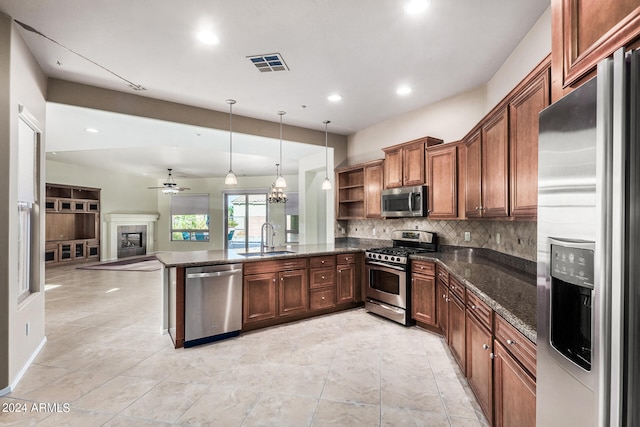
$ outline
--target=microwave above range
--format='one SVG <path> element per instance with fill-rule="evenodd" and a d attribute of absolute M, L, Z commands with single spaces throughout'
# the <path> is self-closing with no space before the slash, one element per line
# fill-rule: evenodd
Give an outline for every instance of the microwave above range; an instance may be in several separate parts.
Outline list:
<path fill-rule="evenodd" d="M 381 208 L 383 217 L 421 217 L 427 215 L 427 186 L 419 186 L 403 187 L 383 190 L 381 197 Z"/>

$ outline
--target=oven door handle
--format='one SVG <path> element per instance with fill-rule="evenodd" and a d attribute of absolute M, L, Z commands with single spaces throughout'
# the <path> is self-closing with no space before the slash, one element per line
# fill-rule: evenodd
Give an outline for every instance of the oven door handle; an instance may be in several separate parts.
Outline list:
<path fill-rule="evenodd" d="M 373 265 L 382 267 L 388 269 L 392 269 L 398 271 L 405 271 L 405 268 L 391 265 L 379 262 L 366 260 L 366 264 L 369 265 Z"/>

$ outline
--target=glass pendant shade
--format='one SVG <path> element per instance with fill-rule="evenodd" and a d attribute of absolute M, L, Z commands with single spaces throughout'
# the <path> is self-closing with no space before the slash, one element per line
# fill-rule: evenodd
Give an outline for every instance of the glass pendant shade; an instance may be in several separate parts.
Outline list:
<path fill-rule="evenodd" d="M 322 190 L 330 190 L 332 189 L 332 185 L 331 182 L 328 177 L 326 177 L 323 182 L 322 185 Z"/>
<path fill-rule="evenodd" d="M 275 186 L 281 188 L 286 188 L 287 184 L 285 178 L 281 175 L 279 176 L 278 176 L 275 182 Z"/>
<path fill-rule="evenodd" d="M 229 171 L 225 178 L 225 184 L 228 185 L 236 185 L 237 183 L 237 178 L 235 174 L 234 174 L 232 170 L 229 170 Z"/>

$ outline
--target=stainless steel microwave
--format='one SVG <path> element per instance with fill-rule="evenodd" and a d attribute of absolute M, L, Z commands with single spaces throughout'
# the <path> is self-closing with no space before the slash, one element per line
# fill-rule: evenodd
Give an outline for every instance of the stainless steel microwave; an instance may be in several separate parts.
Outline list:
<path fill-rule="evenodd" d="M 411 187 L 403 187 L 383 190 L 381 197 L 381 208 L 383 217 L 418 217 L 427 215 L 427 186 L 413 186 Z"/>

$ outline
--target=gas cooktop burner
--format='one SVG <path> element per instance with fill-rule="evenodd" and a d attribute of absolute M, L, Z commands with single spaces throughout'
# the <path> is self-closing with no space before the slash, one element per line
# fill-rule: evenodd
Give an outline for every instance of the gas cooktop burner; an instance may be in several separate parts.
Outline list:
<path fill-rule="evenodd" d="M 367 260 L 388 263 L 406 265 L 408 262 L 408 257 L 413 254 L 437 251 L 437 237 L 435 233 L 420 231 L 405 231 L 392 231 L 393 247 L 383 247 L 370 249 L 366 251 L 365 256 Z"/>

